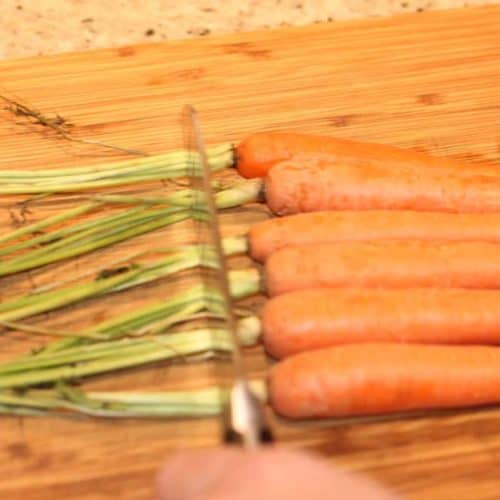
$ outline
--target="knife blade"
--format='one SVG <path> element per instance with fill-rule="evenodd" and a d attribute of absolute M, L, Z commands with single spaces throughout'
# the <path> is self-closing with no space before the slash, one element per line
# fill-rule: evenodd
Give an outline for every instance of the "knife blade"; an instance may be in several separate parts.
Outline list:
<path fill-rule="evenodd" d="M 191 185 L 193 189 L 193 204 L 195 219 L 200 226 L 198 234 L 204 234 L 204 244 L 199 246 L 200 250 L 210 248 L 214 263 L 211 283 L 206 289 L 209 294 L 217 294 L 222 306 L 222 317 L 232 342 L 232 373 L 233 383 L 229 391 L 223 415 L 223 440 L 227 443 L 239 444 L 248 449 L 255 449 L 262 443 L 272 442 L 272 434 L 264 416 L 263 408 L 260 401 L 252 391 L 245 373 L 242 350 L 238 336 L 227 266 L 222 242 L 218 211 L 212 187 L 212 175 L 201 130 L 198 114 L 193 106 L 185 105 L 183 113 L 185 130 L 187 134 L 188 151 L 194 151 L 195 156 L 190 173 Z M 209 297 L 209 301 L 213 302 L 213 297 Z M 204 257 L 199 260 L 204 263 Z"/>

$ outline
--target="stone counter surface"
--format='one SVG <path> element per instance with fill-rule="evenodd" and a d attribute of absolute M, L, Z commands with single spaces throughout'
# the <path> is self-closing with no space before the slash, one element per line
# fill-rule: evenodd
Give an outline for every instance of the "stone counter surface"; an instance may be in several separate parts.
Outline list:
<path fill-rule="evenodd" d="M 468 7 L 490 4 L 499 4 L 500 0 L 269 0 L 191 0 L 187 1 L 179 0 L 2 0 L 0 18 L 0 59 L 16 58 L 98 48 L 113 47 L 145 42 L 161 41 L 266 28 L 273 28 L 283 25 L 297 25 L 381 16 L 387 16 L 407 12 Z"/>

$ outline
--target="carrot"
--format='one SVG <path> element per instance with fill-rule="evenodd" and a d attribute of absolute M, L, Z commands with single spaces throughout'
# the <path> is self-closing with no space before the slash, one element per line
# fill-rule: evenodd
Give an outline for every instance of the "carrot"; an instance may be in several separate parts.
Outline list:
<path fill-rule="evenodd" d="M 442 346 L 399 344 L 364 344 L 334 347 L 298 354 L 276 364 L 271 370 L 269 387 L 271 402 L 276 412 L 286 417 L 295 418 L 328 417 L 380 414 L 425 409 L 463 407 L 495 403 L 500 402 L 500 348 L 479 346 Z"/>
<path fill-rule="evenodd" d="M 264 343 L 268 352 L 276 358 L 282 358 L 304 351 L 344 344 L 381 342 L 451 344 L 500 344 L 500 290 L 428 289 L 379 290 L 354 288 L 348 289 L 328 289 L 320 288 L 290 292 L 271 299 L 264 305 L 261 315 Z"/>
<path fill-rule="evenodd" d="M 349 164 L 336 164 L 310 160 L 301 162 L 291 161 L 279 163 L 270 169 L 265 179 L 265 193 L 268 205 L 272 211 L 279 215 L 326 210 L 346 210 L 405 209 L 421 211 L 463 212 L 479 213 L 500 211 L 500 176 L 468 175 L 461 172 L 447 173 L 430 171 L 412 172 L 381 164 L 365 166 Z"/>
<path fill-rule="evenodd" d="M 500 243 L 500 213 L 482 214 L 452 214 L 448 213 L 381 210 L 377 211 L 323 211 L 297 214 L 289 216 L 268 219 L 252 225 L 248 234 L 250 256 L 259 262 L 263 262 L 274 252 L 284 247 L 307 244 L 330 243 L 348 241 L 373 241 L 384 240 L 391 241 L 411 240 L 434 241 L 480 241 Z"/>
<path fill-rule="evenodd" d="M 268 295 L 272 296 L 300 289 L 320 287 L 363 287 L 398 288 L 421 287 L 454 288 L 500 288 L 500 245 L 482 242 L 452 243 L 441 243 L 413 241 L 409 242 L 358 242 L 330 243 L 283 248 L 270 256 L 265 264 L 265 277 Z"/>
<path fill-rule="evenodd" d="M 363 166 L 381 164 L 391 168 L 399 169 L 403 167 L 419 173 L 428 168 L 450 173 L 460 171 L 465 171 L 496 175 L 500 174 L 500 167 L 479 164 L 473 165 L 448 158 L 433 156 L 408 149 L 404 149 L 389 145 L 355 141 L 327 136 L 287 132 L 263 132 L 253 134 L 242 140 L 236 148 L 236 165 L 240 174 L 246 178 L 259 177 L 265 176 L 273 165 L 286 160 L 322 159 L 334 164 L 357 164 Z"/>

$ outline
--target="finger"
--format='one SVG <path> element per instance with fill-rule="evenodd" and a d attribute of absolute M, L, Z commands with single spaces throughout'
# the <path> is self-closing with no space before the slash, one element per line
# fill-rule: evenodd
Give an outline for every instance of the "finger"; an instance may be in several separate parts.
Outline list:
<path fill-rule="evenodd" d="M 239 453 L 239 449 L 226 448 L 219 450 L 205 450 L 185 451 L 178 453 L 168 461 L 165 467 L 161 470 L 157 480 L 158 495 L 161 500 L 179 500 L 195 498 L 200 494 L 205 493 L 217 484 L 234 462 Z"/>
<path fill-rule="evenodd" d="M 276 448 L 268 448 L 254 452 L 237 449 L 224 448 L 215 450 L 182 453 L 169 462 L 159 476 L 158 486 L 161 500 L 230 500 L 248 500 L 258 498 L 262 500 L 280 499 L 285 500 L 306 499 L 310 500 L 334 498 L 338 500 L 351 500 L 356 497 L 365 500 L 395 500 L 394 496 L 365 478 L 336 469 L 326 462 L 312 455 Z"/>

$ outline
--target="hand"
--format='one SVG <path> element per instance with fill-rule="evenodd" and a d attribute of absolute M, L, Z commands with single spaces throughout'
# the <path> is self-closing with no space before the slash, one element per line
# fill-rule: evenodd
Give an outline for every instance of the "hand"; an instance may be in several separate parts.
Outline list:
<path fill-rule="evenodd" d="M 237 447 L 202 451 L 182 452 L 170 460 L 158 476 L 158 496 L 162 500 L 315 500 L 331 498 L 337 500 L 394 500 L 398 498 L 365 478 L 339 470 L 318 458 L 308 454 L 272 447 L 250 452 Z"/>

